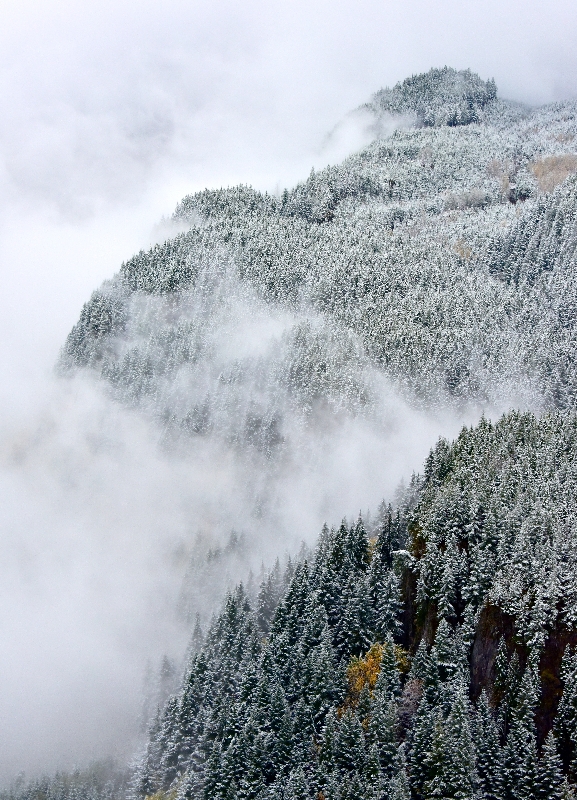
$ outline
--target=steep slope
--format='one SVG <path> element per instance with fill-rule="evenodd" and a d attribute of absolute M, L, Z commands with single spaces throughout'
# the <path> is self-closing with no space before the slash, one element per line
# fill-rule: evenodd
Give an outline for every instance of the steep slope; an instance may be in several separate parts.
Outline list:
<path fill-rule="evenodd" d="M 494 425 L 485 418 L 451 444 L 441 440 L 395 507 L 383 505 L 376 522 L 324 530 L 315 551 L 269 574 L 256 597 L 241 587 L 230 595 L 188 665 L 181 688 L 156 716 L 133 788 L 135 796 L 171 800 L 229 798 L 488 798 L 569 798 L 577 775 L 577 647 L 575 567 L 577 340 L 576 292 L 577 104 L 564 103 L 533 111 L 498 99 L 493 82 L 445 67 L 378 92 L 363 110 L 373 116 L 375 141 L 339 165 L 326 168 L 277 198 L 243 186 L 197 193 L 182 200 L 173 217 L 189 230 L 130 260 L 86 304 L 63 349 L 60 367 L 65 374 L 83 371 L 104 381 L 113 396 L 149 415 L 185 446 L 208 438 L 256 459 L 267 474 L 296 455 L 317 429 L 326 437 L 345 419 L 382 420 L 384 399 L 393 390 L 415 408 L 456 412 L 519 408 Z"/>
<path fill-rule="evenodd" d="M 465 429 L 453 444 L 440 440 L 397 509 L 383 506 L 374 527 L 367 533 L 362 522 L 323 532 L 315 552 L 280 575 L 278 568 L 263 582 L 257 598 L 249 598 L 241 586 L 229 596 L 207 634 L 206 643 L 188 664 L 181 692 L 174 696 L 152 727 L 150 744 L 137 779 L 139 796 L 170 792 L 179 798 L 276 798 L 443 797 L 450 798 L 561 797 L 564 770 L 575 779 L 577 657 L 572 655 L 577 639 L 577 532 L 575 528 L 577 485 L 577 417 L 558 414 L 541 418 L 514 412 L 493 425 L 484 419 L 475 429 Z"/>
<path fill-rule="evenodd" d="M 375 142 L 337 167 L 329 167 L 277 198 L 244 187 L 204 192 L 183 199 L 174 216 L 191 230 L 129 260 L 86 306 L 66 345 L 62 362 L 66 368 L 89 367 L 107 380 L 119 397 L 142 406 L 175 427 L 198 433 L 221 430 L 229 438 L 246 441 L 258 427 L 257 446 L 270 449 L 282 436 L 287 404 L 305 416 L 315 402 L 358 412 L 370 405 L 374 392 L 360 365 L 371 364 L 416 404 L 429 408 L 478 406 L 503 408 L 519 404 L 539 409 L 573 403 L 575 370 L 561 368 L 574 363 L 575 317 L 563 309 L 567 276 L 575 266 L 574 229 L 570 209 L 577 190 L 574 179 L 550 195 L 540 193 L 539 184 L 551 187 L 577 167 L 573 155 L 577 125 L 574 103 L 529 112 L 496 100 L 492 86 L 469 74 L 435 70 L 377 97 L 389 108 L 438 108 L 445 125 L 399 128 L 392 136 Z M 514 236 L 565 202 L 568 211 L 556 215 L 554 235 L 564 263 L 550 259 L 549 279 L 526 283 L 504 279 L 496 252 L 510 253 Z M 275 321 L 264 336 L 270 346 L 259 352 L 221 354 L 214 337 L 228 325 L 234 328 L 255 317 Z M 449 100 L 470 103 L 479 94 L 469 124 L 452 125 L 446 116 Z M 523 239 L 513 245 L 517 250 L 536 245 Z M 223 392 L 230 397 L 222 406 L 214 397 Z M 242 399 L 249 384 L 252 402 Z M 227 374 L 225 391 L 219 376 Z"/>

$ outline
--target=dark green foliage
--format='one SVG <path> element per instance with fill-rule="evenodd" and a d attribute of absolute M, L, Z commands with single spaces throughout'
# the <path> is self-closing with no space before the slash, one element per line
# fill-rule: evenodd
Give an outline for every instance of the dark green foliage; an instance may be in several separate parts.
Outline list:
<path fill-rule="evenodd" d="M 562 661 L 560 678 L 563 684 L 563 694 L 559 705 L 556 722 L 556 731 L 565 765 L 574 780 L 577 776 L 577 654 L 567 648 Z"/>
<path fill-rule="evenodd" d="M 562 800 L 564 792 L 564 782 L 561 759 L 558 754 L 555 738 L 552 732 L 549 732 L 543 747 L 537 770 L 537 791 L 536 795 L 539 800 Z"/>
<path fill-rule="evenodd" d="M 128 769 L 110 761 L 96 762 L 86 769 L 58 773 L 54 776 L 41 778 L 27 783 L 24 777 L 20 777 L 11 788 L 0 792 L 0 799 L 5 800 L 116 800 L 126 795 L 131 777 Z"/>
<path fill-rule="evenodd" d="M 173 789 L 183 797 L 247 798 L 288 796 L 353 798 L 386 796 L 456 800 L 538 800 L 568 793 L 564 775 L 573 776 L 575 754 L 575 656 L 567 649 L 561 672 L 563 691 L 556 723 L 560 752 L 552 733 L 539 742 L 537 723 L 541 691 L 538 663 L 550 630 L 575 630 L 575 608 L 572 603 L 573 554 L 567 512 L 575 501 L 576 470 L 567 468 L 567 456 L 577 452 L 577 420 L 562 414 L 540 418 L 512 412 L 494 425 L 485 420 L 450 444 L 440 441 L 427 460 L 424 479 L 416 478 L 400 500 L 398 511 L 383 505 L 369 536 L 362 520 L 330 530 L 324 527 L 315 553 L 291 565 L 283 579 L 278 564 L 263 581 L 254 611 L 241 587 L 228 598 L 207 634 L 204 647 L 193 657 L 181 692 L 172 699 L 153 729 L 137 784 L 140 796 Z M 473 705 L 470 701 L 472 642 L 483 634 L 477 625 L 489 602 L 514 620 L 515 638 L 495 643 L 492 683 Z M 394 645 L 404 634 L 401 626 L 403 569 L 418 576 L 417 593 L 423 618 L 437 617 L 414 651 L 408 674 L 400 671 Z M 377 676 L 371 679 L 367 651 L 374 642 L 382 642 Z M 412 556 L 398 546 L 407 543 L 416 554 Z"/>
<path fill-rule="evenodd" d="M 571 463 L 577 450 L 577 419 L 574 414 L 545 416 L 539 419 L 530 414 L 511 413 L 494 425 L 483 419 L 475 429 L 464 429 L 451 448 L 441 442 L 429 459 L 427 482 L 415 514 L 418 521 L 419 539 L 412 545 L 425 550 L 414 566 L 418 577 L 417 597 L 424 614 L 434 603 L 452 624 L 465 621 L 469 608 L 473 619 L 488 602 L 517 618 L 517 635 L 528 647 L 538 649 L 544 645 L 548 631 L 560 624 L 572 629 L 576 623 L 573 573 L 577 565 L 573 534 L 573 509 L 575 505 L 577 475 Z M 498 677 L 499 691 L 515 694 L 514 678 L 507 678 L 505 665 Z M 552 579 L 542 580 L 545 573 Z"/>
<path fill-rule="evenodd" d="M 414 403 L 428 407 L 474 405 L 567 407 L 575 404 L 576 301 L 573 275 L 575 264 L 575 181 L 571 179 L 553 195 L 540 196 L 531 167 L 546 155 L 567 154 L 576 131 L 574 106 L 570 103 L 525 113 L 495 98 L 495 85 L 469 72 L 445 68 L 416 76 L 374 96 L 372 114 L 399 113 L 416 117 L 419 125 L 379 138 L 339 165 L 329 166 L 276 198 L 245 186 L 203 191 L 182 199 L 174 218 L 191 229 L 130 259 L 86 306 L 62 353 L 62 366 L 95 368 L 121 399 L 153 411 L 162 423 L 192 435 L 219 435 L 272 457 L 283 448 L 286 406 L 307 416 L 318 404 L 362 414 L 378 401 L 366 366 L 384 373 Z M 234 360 L 211 373 L 214 339 L 233 295 L 248 314 L 305 311 L 305 320 L 297 313 L 278 347 L 264 358 Z M 251 400 L 239 415 L 239 396 L 249 385 Z M 187 381 L 186 402 L 175 387 Z M 525 206 L 516 214 L 511 193 Z"/>
<path fill-rule="evenodd" d="M 445 68 L 414 77 L 376 95 L 368 109 L 378 130 L 389 115 L 403 115 L 414 126 L 378 139 L 339 166 L 330 166 L 276 198 L 244 186 L 203 192 L 184 198 L 174 216 L 191 230 L 132 258 L 86 305 L 63 350 L 62 366 L 95 369 L 121 399 L 151 411 L 165 424 L 189 436 L 213 436 L 272 461 L 285 450 L 291 425 L 309 426 L 317 411 L 363 415 L 378 407 L 380 380 L 392 381 L 410 402 L 430 407 L 527 407 L 551 410 L 541 417 L 517 411 L 462 431 L 454 443 L 440 440 L 395 506 L 383 504 L 372 527 L 360 520 L 322 531 L 315 553 L 290 564 L 283 576 L 279 563 L 263 580 L 254 602 L 241 586 L 227 597 L 205 635 L 196 635 L 182 686 L 155 717 L 132 789 L 136 799 L 158 794 L 157 800 L 346 799 L 545 800 L 571 796 L 577 776 L 577 658 L 568 646 L 560 669 L 547 674 L 551 644 L 577 641 L 577 418 L 576 179 L 570 178 L 553 193 L 540 196 L 532 168 L 546 153 L 559 154 L 577 132 L 575 107 L 569 103 L 529 113 L 497 100 L 495 85 L 471 73 Z M 265 356 L 216 360 L 223 324 L 256 314 L 292 320 Z M 94 792 L 57 783 L 13 793 L 14 800 L 93 800 Z M 382 644 L 378 678 L 352 686 L 351 669 L 362 675 L 363 659 L 375 643 Z M 213 556 L 213 573 L 222 572 L 222 553 Z M 559 677 L 562 695 L 549 696 Z"/>
<path fill-rule="evenodd" d="M 197 635 L 181 688 L 151 722 L 148 744 L 131 786 L 135 799 L 157 795 L 157 800 L 212 800 L 282 798 L 399 798 L 415 800 L 554 800 L 571 795 L 576 763 L 577 675 L 575 652 L 567 646 L 559 674 L 562 690 L 553 732 L 543 728 L 540 706 L 545 688 L 540 672 L 550 636 L 563 634 L 569 640 L 577 634 L 574 587 L 577 418 L 559 413 L 539 419 L 529 414 L 510 413 L 494 425 L 483 419 L 476 428 L 463 430 L 454 443 L 439 442 L 427 460 L 424 479 L 415 478 L 394 510 L 384 505 L 368 535 L 363 520 L 322 531 L 316 550 L 288 564 L 283 576 L 278 563 L 262 582 L 253 604 L 242 585 L 229 594 L 204 636 Z M 487 632 L 481 619 L 490 608 L 512 620 L 493 643 L 490 681 L 473 703 L 472 679 Z M 399 623 L 406 599 L 400 591 L 408 572 L 418 578 L 416 612 L 427 622 L 418 641 L 411 641 L 412 657 L 398 645 L 406 634 Z M 26 787 L 5 800 L 46 800 Z M 73 800 L 63 782 L 53 800 Z M 451 584 L 450 604 L 441 600 Z M 415 555 L 396 547 L 407 544 Z"/>
<path fill-rule="evenodd" d="M 503 753 L 500 741 L 499 729 L 492 710 L 489 705 L 486 693 L 483 692 L 477 705 L 477 713 L 474 732 L 474 737 L 477 759 L 477 767 L 479 779 L 479 790 L 483 800 L 504 800 L 505 794 Z"/>
<path fill-rule="evenodd" d="M 290 567 L 289 582 L 281 577 L 278 565 L 264 580 L 258 595 L 257 612 L 253 611 L 242 588 L 227 597 L 221 614 L 212 623 L 201 651 L 193 655 L 181 692 L 168 703 L 162 717 L 151 730 L 150 743 L 136 782 L 141 796 L 182 786 L 187 797 L 252 798 L 287 785 L 300 798 L 316 787 L 338 785 L 342 797 L 351 797 L 398 774 L 396 709 L 400 691 L 400 678 L 393 654 L 391 635 L 399 628 L 393 615 L 390 628 L 384 631 L 381 619 L 377 630 L 370 626 L 375 618 L 374 599 L 366 587 L 373 558 L 382 563 L 380 551 L 371 548 L 361 519 L 354 525 L 324 531 L 311 568 L 305 559 Z M 361 655 L 383 634 L 389 637 L 379 681 L 372 694 L 364 688 L 357 706 L 348 703 L 346 669 L 351 655 Z M 262 627 L 268 628 L 268 639 L 262 640 Z M 286 587 L 279 597 L 277 587 L 285 583 Z M 395 607 L 400 607 L 400 597 L 394 598 Z M 376 722 L 383 719 L 384 729 Z"/>
<path fill-rule="evenodd" d="M 124 331 L 126 322 L 126 310 L 123 298 L 113 291 L 109 293 L 101 290 L 93 293 L 89 302 L 84 305 L 78 322 L 68 336 L 64 352 L 68 356 L 79 366 L 93 366 L 99 362 L 107 355 L 107 344 L 112 337 L 117 336 Z"/>
<path fill-rule="evenodd" d="M 544 195 L 525 218 L 513 226 L 506 236 L 493 241 L 490 248 L 489 271 L 505 281 L 519 285 L 533 285 L 545 273 L 558 272 L 562 273 L 574 268 L 577 245 L 577 214 L 575 186 L 577 180 L 573 177 L 555 191 L 552 197 Z M 571 315 L 570 307 L 559 308 L 559 320 L 562 325 L 567 323 Z M 560 299 L 574 301 L 573 297 Z"/>

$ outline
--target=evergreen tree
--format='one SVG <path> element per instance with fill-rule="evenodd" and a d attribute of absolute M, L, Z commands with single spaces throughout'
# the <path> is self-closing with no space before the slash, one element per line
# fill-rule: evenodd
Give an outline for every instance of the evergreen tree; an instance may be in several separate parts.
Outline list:
<path fill-rule="evenodd" d="M 422 783 L 414 785 L 418 795 L 426 800 L 432 800 L 432 798 L 449 798 L 450 787 L 447 781 L 450 777 L 446 768 L 447 755 L 446 748 L 446 740 L 442 716 L 440 712 L 437 712 L 430 717 L 432 724 L 429 749 L 422 754 L 423 760 L 423 765 L 422 769 L 423 779 Z"/>
<path fill-rule="evenodd" d="M 389 636 L 383 646 L 379 673 L 375 687 L 375 692 L 382 702 L 390 698 L 396 701 L 401 697 L 401 686 L 399 670 L 397 664 L 393 642 L 391 637 Z"/>
<path fill-rule="evenodd" d="M 478 703 L 474 732 L 477 766 L 479 778 L 479 790 L 483 800 L 504 800 L 503 757 L 497 725 L 485 691 L 483 691 Z"/>
<path fill-rule="evenodd" d="M 564 780 L 562 768 L 562 763 L 557 751 L 557 746 L 553 733 L 550 731 L 546 738 L 538 764 L 537 775 L 537 788 L 536 797 L 540 800 L 562 800 L 564 791 Z"/>
<path fill-rule="evenodd" d="M 288 779 L 284 795 L 287 799 L 294 800 L 309 800 L 310 796 L 307 778 L 303 769 L 301 766 L 296 766 L 291 772 Z"/>
<path fill-rule="evenodd" d="M 357 771 L 364 772 L 367 757 L 363 729 L 355 713 L 347 709 L 340 720 L 336 730 L 334 749 L 334 765 L 344 775 Z"/>
<path fill-rule="evenodd" d="M 511 800 L 530 800 L 535 797 L 538 790 L 537 759 L 537 748 L 534 715 L 536 704 L 536 695 L 535 680 L 532 667 L 528 665 L 519 686 L 519 693 L 515 700 L 511 718 L 511 722 L 505 747 L 504 772 L 506 783 L 506 797 Z"/>
<path fill-rule="evenodd" d="M 475 750 L 470 725 L 470 710 L 465 687 L 460 676 L 454 681 L 452 689 L 453 697 L 453 704 L 445 725 L 445 755 L 444 772 L 448 796 L 457 800 L 472 800 L 476 795 L 478 780 L 475 759 Z"/>
<path fill-rule="evenodd" d="M 396 736 L 397 718 L 397 708 L 395 702 L 390 699 L 386 704 L 376 691 L 372 699 L 367 730 L 367 739 L 376 750 L 379 760 L 380 767 L 384 776 L 389 779 L 398 771 L 399 766 Z"/>
<path fill-rule="evenodd" d="M 431 779 L 431 760 L 438 757 L 442 758 L 442 738 L 443 734 L 442 721 L 436 717 L 434 709 L 424 696 L 419 705 L 411 730 L 409 765 L 411 788 L 417 797 L 424 797 L 425 787 Z"/>
<path fill-rule="evenodd" d="M 555 726 L 565 763 L 573 780 L 577 775 L 577 655 L 567 648 L 563 656 L 560 672 L 560 676 L 563 686 L 563 693 L 559 705 Z"/>

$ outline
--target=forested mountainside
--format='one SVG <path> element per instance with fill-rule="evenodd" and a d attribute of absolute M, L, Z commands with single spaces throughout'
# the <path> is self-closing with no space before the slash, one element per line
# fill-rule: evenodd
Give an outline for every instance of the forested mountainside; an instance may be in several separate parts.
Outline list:
<path fill-rule="evenodd" d="M 389 386 L 419 410 L 488 413 L 451 443 L 442 439 L 393 505 L 383 504 L 376 518 L 323 530 L 316 548 L 271 571 L 258 590 L 238 585 L 192 649 L 181 686 L 156 713 L 128 794 L 131 800 L 219 800 L 281 798 L 288 800 L 426 799 L 545 800 L 573 797 L 577 776 L 577 458 L 577 102 L 530 109 L 498 98 L 495 83 L 444 67 L 382 90 L 357 112 L 375 134 L 370 145 L 276 197 L 245 186 L 200 192 L 182 199 L 173 217 L 184 232 L 128 260 L 87 302 L 63 349 L 59 367 L 65 375 L 83 371 L 103 381 L 114 397 L 151 416 L 180 441 L 213 436 L 272 465 L 298 435 L 306 438 L 319 416 L 372 417 Z M 90 774 L 78 774 L 76 784 L 60 779 L 13 789 L 11 800 L 66 800 L 98 794 Z M 102 780 L 100 796 L 109 798 L 111 785 Z"/>
<path fill-rule="evenodd" d="M 445 69 L 412 79 L 373 99 L 376 125 L 383 108 L 404 112 L 394 135 L 379 139 L 341 164 L 312 174 L 305 182 L 275 198 L 246 187 L 203 191 L 182 200 L 174 218 L 191 229 L 125 262 L 117 276 L 94 293 L 69 337 L 62 358 L 63 369 L 87 368 L 104 378 L 118 397 L 144 408 L 176 429 L 196 435 L 209 432 L 271 453 L 289 436 L 287 418 L 307 416 L 315 406 L 368 413 L 375 400 L 372 368 L 388 377 L 413 403 L 426 407 L 531 407 L 535 409 L 570 406 L 575 396 L 576 316 L 574 283 L 577 181 L 566 177 L 576 170 L 577 103 L 563 103 L 532 111 L 496 99 L 494 86 L 469 73 Z M 230 347 L 230 331 L 265 318 L 276 323 L 259 331 L 261 349 L 244 352 Z M 405 116 L 412 108 L 414 124 Z"/>
<path fill-rule="evenodd" d="M 385 88 L 376 93 L 369 104 L 363 107 L 371 111 L 379 121 L 386 115 L 406 115 L 423 127 L 468 125 L 473 122 L 479 122 L 482 109 L 497 98 L 497 89 L 493 79 L 485 82 L 469 70 L 458 72 L 446 67 L 442 69 L 434 69 L 426 74 L 415 75 L 398 84 L 392 89 Z"/>
<path fill-rule="evenodd" d="M 574 797 L 573 783 L 577 781 L 577 507 L 577 414 L 559 411 L 539 418 L 530 413 L 511 412 L 494 424 L 483 418 L 475 428 L 464 428 L 454 443 L 440 440 L 394 506 L 383 503 L 374 521 L 323 529 L 314 552 L 304 552 L 283 571 L 277 564 L 254 592 L 239 586 L 228 595 L 203 638 L 197 636 L 180 688 L 152 719 L 147 748 L 134 772 L 127 796 L 133 800 L 213 800 L 235 798 L 299 800 L 355 800 L 359 798 L 525 800 L 551 800 Z M 87 773 L 41 781 L 4 793 L 3 800 L 72 800 L 116 797 L 124 792 L 121 778 Z"/>
<path fill-rule="evenodd" d="M 135 782 L 136 798 L 272 798 L 350 800 L 362 798 L 485 798 L 489 800 L 552 799 L 572 796 L 569 781 L 577 780 L 577 529 L 577 418 L 574 413 L 536 416 L 514 412 L 493 425 L 484 418 L 476 428 L 464 430 L 453 444 L 440 440 L 396 508 L 383 505 L 374 526 L 366 531 L 363 521 L 323 531 L 313 555 L 290 564 L 283 576 L 277 565 L 252 598 L 240 586 L 228 597 L 207 633 L 205 643 L 189 662 L 182 687 L 153 722 L 148 748 Z"/>
<path fill-rule="evenodd" d="M 23 775 L 19 777 L 10 790 L 0 791 L 0 797 L 4 800 L 113 800 L 126 796 L 131 776 L 131 770 L 125 765 L 120 765 L 110 759 L 95 763 L 84 769 L 78 769 L 71 772 L 60 772 L 53 776 L 41 778 L 27 783 Z"/>

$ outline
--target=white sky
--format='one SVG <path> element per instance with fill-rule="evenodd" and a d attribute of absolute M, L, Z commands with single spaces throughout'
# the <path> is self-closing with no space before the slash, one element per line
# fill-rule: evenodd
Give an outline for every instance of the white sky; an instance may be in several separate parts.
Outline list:
<path fill-rule="evenodd" d="M 135 620 L 128 639 L 143 629 L 142 611 L 112 586 L 110 603 L 94 610 L 99 595 L 89 590 L 91 557 L 105 570 L 104 543 L 93 539 L 72 570 L 67 560 L 85 519 L 77 509 L 62 521 L 57 508 L 33 504 L 43 490 L 57 506 L 60 488 L 38 488 L 44 480 L 60 485 L 58 471 L 45 452 L 35 456 L 28 471 L 13 473 L 14 440 L 29 441 L 34 420 L 57 418 L 61 408 L 48 379 L 59 348 L 92 289 L 116 271 L 122 261 L 154 238 L 154 226 L 188 190 L 245 182 L 273 191 L 306 176 L 312 164 L 323 165 L 322 138 L 343 116 L 379 88 L 435 66 L 470 67 L 484 78 L 495 77 L 500 95 L 536 104 L 577 97 L 577 3 L 564 0 L 537 3 L 518 0 L 425 0 L 332 2 L 315 0 L 220 2 L 121 0 L 42 2 L 0 0 L 0 493 L 7 512 L 0 516 L 0 543 L 23 543 L 27 568 L 1 573 L 0 708 L 3 718 L 0 746 L 0 780 L 24 768 L 33 771 L 103 753 L 115 740 L 107 728 L 124 735 L 120 718 L 135 705 L 134 691 L 126 708 L 139 648 L 123 661 L 114 602 Z M 141 487 L 144 519 L 155 502 L 152 476 L 138 476 L 139 443 L 125 461 L 126 470 Z M 101 519 L 126 515 L 126 529 L 140 520 L 119 496 L 98 512 Z M 77 590 L 44 593 L 41 582 L 78 583 Z M 29 556 L 53 564 L 37 578 L 29 568 Z M 139 552 L 134 569 L 144 569 L 157 551 Z M 130 531 L 115 552 L 117 556 L 133 542 Z M 71 431 L 84 425 L 76 406 Z M 59 432 L 58 454 L 64 450 L 67 430 Z M 94 467 L 90 480 L 96 480 L 106 464 Z M 172 478 L 164 474 L 159 486 L 168 486 Z M 82 706 L 82 695 L 89 695 L 91 706 Z M 58 546 L 49 548 L 57 527 Z"/>

